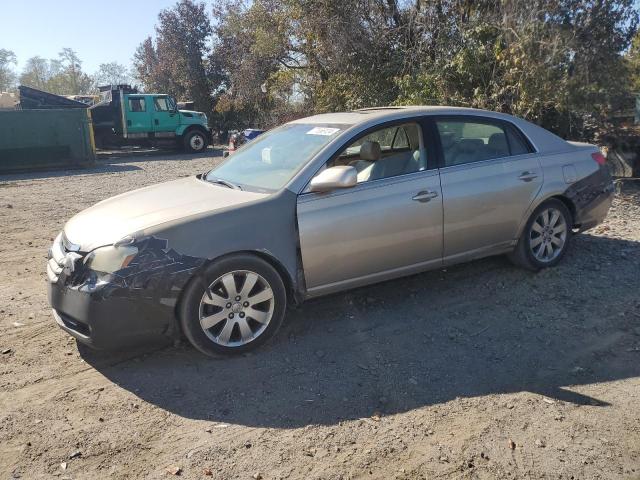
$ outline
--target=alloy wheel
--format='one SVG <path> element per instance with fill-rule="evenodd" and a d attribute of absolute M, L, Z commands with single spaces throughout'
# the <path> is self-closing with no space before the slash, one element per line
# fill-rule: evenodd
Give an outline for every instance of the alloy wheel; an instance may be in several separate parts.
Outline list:
<path fill-rule="evenodd" d="M 268 326 L 273 315 L 275 302 L 274 294 L 270 285 L 262 276 L 254 272 L 246 270 L 239 270 L 227 273 L 219 277 L 209 285 L 202 297 L 199 308 L 199 315 L 200 325 L 207 337 L 218 345 L 229 347 L 239 347 L 245 345 L 260 336 Z"/>
<path fill-rule="evenodd" d="M 536 259 L 541 262 L 547 263 L 552 261 L 560 255 L 564 248 L 567 240 L 568 229 L 565 217 L 560 210 L 550 207 L 540 212 L 532 224 L 529 233 L 529 245 L 531 252 Z"/>

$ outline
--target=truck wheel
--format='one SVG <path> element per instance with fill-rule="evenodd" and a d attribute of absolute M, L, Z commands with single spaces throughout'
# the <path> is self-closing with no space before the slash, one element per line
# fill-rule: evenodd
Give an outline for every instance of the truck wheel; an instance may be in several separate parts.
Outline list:
<path fill-rule="evenodd" d="M 207 147 L 207 141 L 206 137 L 204 133 L 198 130 L 194 130 L 189 132 L 184 136 L 183 140 L 183 144 L 184 148 L 187 152 L 194 153 L 199 153 L 204 151 Z"/>

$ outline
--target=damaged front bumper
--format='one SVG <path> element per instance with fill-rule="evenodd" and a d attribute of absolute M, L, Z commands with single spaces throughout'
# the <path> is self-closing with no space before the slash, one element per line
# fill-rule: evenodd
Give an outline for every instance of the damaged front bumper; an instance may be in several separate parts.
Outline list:
<path fill-rule="evenodd" d="M 81 342 L 96 348 L 114 348 L 148 341 L 171 333 L 171 327 L 174 322 L 173 310 L 151 302 L 144 298 L 140 298 L 133 292 L 121 289 L 109 284 L 98 290 L 90 293 L 65 284 L 62 277 L 58 282 L 48 284 L 48 296 L 55 320 L 61 328 Z"/>
<path fill-rule="evenodd" d="M 148 239 L 140 245 L 140 252 L 127 268 L 112 274 L 97 272 L 86 267 L 83 259 L 87 256 L 70 250 L 65 245 L 64 239 L 59 237 L 51 248 L 47 267 L 48 281 L 48 296 L 55 320 L 61 328 L 81 342 L 94 348 L 107 349 L 143 343 L 164 337 L 175 337 L 178 333 L 175 311 L 175 307 L 182 288 L 200 262 L 195 262 L 166 249 L 166 242 Z"/>

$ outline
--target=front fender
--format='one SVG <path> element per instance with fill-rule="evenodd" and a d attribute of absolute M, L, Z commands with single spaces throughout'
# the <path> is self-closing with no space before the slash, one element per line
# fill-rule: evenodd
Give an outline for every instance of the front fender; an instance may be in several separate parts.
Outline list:
<path fill-rule="evenodd" d="M 194 128 L 194 127 L 202 130 L 206 132 L 209 138 L 211 134 L 210 129 L 206 126 L 200 123 L 192 123 L 188 124 L 180 124 L 176 130 L 176 134 L 177 136 L 181 136 L 190 128 Z"/>
<path fill-rule="evenodd" d="M 286 189 L 263 199 L 213 213 L 200 214 L 170 222 L 145 230 L 141 235 L 160 239 L 166 243 L 165 248 L 174 251 L 181 256 L 205 263 L 226 255 L 242 252 L 255 252 L 269 259 L 273 259 L 286 273 L 295 293 L 303 292 L 304 286 L 299 279 L 298 270 L 302 268 L 298 258 L 298 237 L 296 217 L 296 194 Z"/>

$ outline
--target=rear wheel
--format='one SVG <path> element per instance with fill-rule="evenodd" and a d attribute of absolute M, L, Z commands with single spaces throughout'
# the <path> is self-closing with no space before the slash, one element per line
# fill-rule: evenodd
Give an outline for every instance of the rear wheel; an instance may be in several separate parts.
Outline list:
<path fill-rule="evenodd" d="M 517 265 L 534 271 L 556 265 L 566 253 L 572 235 L 572 216 L 566 206 L 559 200 L 552 199 L 545 202 L 536 209 L 529 219 L 515 249 L 508 257 Z"/>
<path fill-rule="evenodd" d="M 286 308 L 286 291 L 281 277 L 273 267 L 263 260 L 252 255 L 242 254 L 227 257 L 210 265 L 201 277 L 194 278 L 186 289 L 179 311 L 180 319 L 184 333 L 190 342 L 199 350 L 207 355 L 244 353 L 257 347 L 270 338 L 278 329 L 282 323 Z"/>
<path fill-rule="evenodd" d="M 193 130 L 184 135 L 183 139 L 183 143 L 184 149 L 188 152 L 195 153 L 199 153 L 205 150 L 207 146 L 207 140 L 206 136 L 202 131 L 198 130 Z"/>

